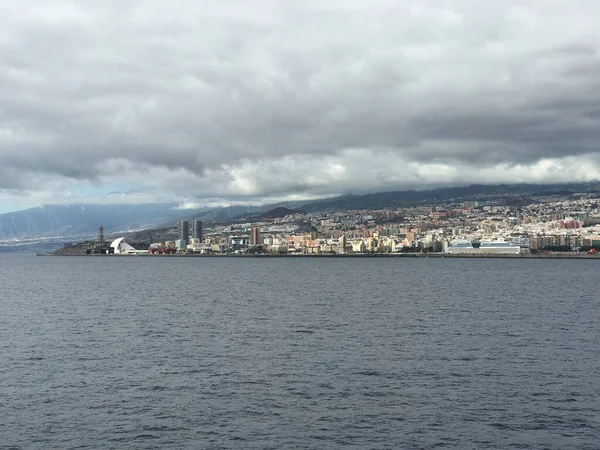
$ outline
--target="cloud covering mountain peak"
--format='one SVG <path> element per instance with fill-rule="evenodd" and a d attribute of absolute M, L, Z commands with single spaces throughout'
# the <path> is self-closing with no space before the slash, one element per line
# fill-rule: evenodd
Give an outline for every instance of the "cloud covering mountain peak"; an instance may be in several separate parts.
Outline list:
<path fill-rule="evenodd" d="M 292 0 L 206 1 L 61 1 L 46 5 L 30 0 L 7 0 L 0 12 L 0 203 L 29 203 L 94 201 L 97 190 L 128 192 L 137 199 L 168 201 L 239 200 L 314 196 L 465 183 L 586 181 L 600 178 L 599 142 L 600 94 L 597 75 L 600 65 L 596 20 L 600 15 L 600 4 L 589 0 L 516 2 L 510 1 L 341 1 Z"/>

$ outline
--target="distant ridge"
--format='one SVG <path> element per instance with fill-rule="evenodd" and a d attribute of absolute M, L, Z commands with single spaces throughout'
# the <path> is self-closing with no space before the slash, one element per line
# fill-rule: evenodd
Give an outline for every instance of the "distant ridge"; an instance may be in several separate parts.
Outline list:
<path fill-rule="evenodd" d="M 265 220 L 281 218 L 294 214 L 299 214 L 303 215 L 307 214 L 303 211 L 290 209 L 285 207 L 278 207 L 268 211 L 262 214 L 259 218 Z"/>
<path fill-rule="evenodd" d="M 144 228 L 172 219 L 182 213 L 172 210 L 177 205 L 162 203 L 154 203 L 152 204 L 130 205 L 109 205 L 87 204 L 57 205 L 48 205 L 0 215 L 0 239 L 8 239 L 27 236 L 32 237 L 55 236 L 71 236 L 87 234 L 96 232 L 101 223 L 108 233 L 114 230 Z"/>
<path fill-rule="evenodd" d="M 180 219 L 198 219 L 208 222 L 229 222 L 244 219 L 273 219 L 294 213 L 310 213 L 340 210 L 355 210 L 397 208 L 427 203 L 486 199 L 503 196 L 510 202 L 521 204 L 528 196 L 569 195 L 588 192 L 600 193 L 600 183 L 592 183 L 549 184 L 545 185 L 527 184 L 475 185 L 419 191 L 411 190 L 373 193 L 360 195 L 350 194 L 327 199 L 304 202 L 281 202 L 276 204 L 257 206 L 234 205 L 229 207 L 184 209 L 173 203 L 155 203 L 131 205 L 115 204 L 109 205 L 87 204 L 63 205 L 47 205 L 22 211 L 0 214 L 0 240 L 6 241 L 13 239 L 32 237 L 36 238 L 48 236 L 66 238 L 85 235 L 94 237 L 99 225 L 103 223 L 106 234 L 135 230 L 145 230 L 173 225 Z"/>
<path fill-rule="evenodd" d="M 578 193 L 589 192 L 600 193 L 600 182 L 595 183 L 547 184 L 542 185 L 536 184 L 523 184 L 475 185 L 418 191 L 414 190 L 383 192 L 359 195 L 350 194 L 323 200 L 318 200 L 307 203 L 298 207 L 307 213 L 324 211 L 360 209 L 377 209 L 405 207 L 429 202 L 465 201 L 470 200 L 485 199 L 502 196 L 530 196 L 571 195 Z"/>

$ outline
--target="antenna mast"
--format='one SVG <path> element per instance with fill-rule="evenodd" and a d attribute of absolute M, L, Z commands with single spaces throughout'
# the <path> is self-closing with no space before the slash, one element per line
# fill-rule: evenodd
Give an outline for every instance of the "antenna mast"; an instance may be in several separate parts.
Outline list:
<path fill-rule="evenodd" d="M 104 225 L 100 224 L 98 232 L 98 239 L 97 239 L 100 244 L 104 243 L 104 231 L 103 226 Z"/>

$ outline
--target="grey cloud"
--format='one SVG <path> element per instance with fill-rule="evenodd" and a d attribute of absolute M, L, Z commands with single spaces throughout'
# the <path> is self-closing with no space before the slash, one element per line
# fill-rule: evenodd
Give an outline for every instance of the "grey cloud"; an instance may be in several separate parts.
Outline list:
<path fill-rule="evenodd" d="M 524 6 L 498 0 L 459 0 L 448 6 L 436 2 L 342 1 L 234 1 L 120 2 L 64 2 L 42 7 L 39 2 L 8 0 L 13 13 L 0 17 L 0 176 L 0 188 L 27 187 L 52 175 L 65 180 L 102 182 L 122 175 L 141 180 L 153 173 L 178 175 L 179 169 L 186 169 L 186 184 L 173 181 L 155 187 L 184 193 L 186 188 L 197 197 L 286 195 L 300 192 L 323 195 L 351 189 L 360 190 L 403 186 L 402 182 L 387 172 L 381 155 L 392 155 L 397 164 L 445 163 L 461 172 L 465 167 L 485 169 L 500 164 L 533 166 L 543 159 L 595 154 L 600 136 L 597 76 L 600 62 L 593 18 L 600 13 L 597 2 L 580 0 L 566 8 L 564 2 L 533 0 Z M 360 164 L 359 159 L 346 158 L 346 173 L 354 173 L 355 183 L 325 174 L 316 182 L 302 161 L 342 163 L 348 149 L 362 149 L 373 156 L 369 175 L 349 164 Z M 236 183 L 235 169 L 263 164 L 266 169 L 253 174 L 247 186 Z M 280 161 L 302 165 L 302 174 L 281 167 Z M 414 183 L 439 183 L 425 174 Z M 20 170 L 21 178 L 7 175 Z"/>

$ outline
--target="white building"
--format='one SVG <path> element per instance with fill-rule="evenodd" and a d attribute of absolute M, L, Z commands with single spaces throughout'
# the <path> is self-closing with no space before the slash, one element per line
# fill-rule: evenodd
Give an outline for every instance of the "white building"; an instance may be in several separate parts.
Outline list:
<path fill-rule="evenodd" d="M 366 246 L 365 242 L 362 240 L 357 240 L 353 242 L 352 243 L 352 250 L 353 252 L 362 253 L 366 252 L 367 247 Z"/>
<path fill-rule="evenodd" d="M 147 254 L 149 250 L 137 250 L 133 247 L 124 241 L 126 238 L 118 238 L 113 241 L 109 246 L 114 249 L 114 254 L 124 254 L 128 255 Z"/>

